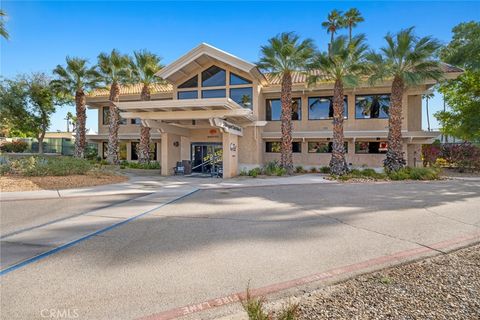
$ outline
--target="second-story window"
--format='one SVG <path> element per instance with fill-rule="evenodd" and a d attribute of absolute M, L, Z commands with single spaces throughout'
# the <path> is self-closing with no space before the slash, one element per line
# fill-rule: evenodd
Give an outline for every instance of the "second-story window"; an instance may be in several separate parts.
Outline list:
<path fill-rule="evenodd" d="M 333 107 L 333 97 L 330 96 L 326 97 L 308 97 L 308 120 L 316 120 L 333 119 L 334 112 Z M 346 120 L 348 113 L 348 107 L 347 98 L 345 95 L 344 100 L 344 117 Z"/>
<path fill-rule="evenodd" d="M 281 99 L 266 99 L 266 121 L 281 121 Z M 292 98 L 292 120 L 301 120 L 301 98 Z"/>
<path fill-rule="evenodd" d="M 197 99 L 198 97 L 198 91 L 194 90 L 196 91 L 180 91 L 177 93 L 177 97 L 179 100 L 184 99 Z"/>
<path fill-rule="evenodd" d="M 225 86 L 226 84 L 226 71 L 223 69 L 214 65 L 207 69 L 202 72 L 202 87 L 206 87 Z"/>
<path fill-rule="evenodd" d="M 357 95 L 355 98 L 355 111 L 357 119 L 370 119 L 374 118 L 383 119 L 387 119 L 389 116 L 390 98 L 390 94 L 379 94 L 375 95 Z"/>

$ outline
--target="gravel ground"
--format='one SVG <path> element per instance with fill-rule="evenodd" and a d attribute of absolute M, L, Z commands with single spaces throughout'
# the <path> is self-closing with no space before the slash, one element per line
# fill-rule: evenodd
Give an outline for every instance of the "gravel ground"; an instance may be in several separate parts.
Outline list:
<path fill-rule="evenodd" d="M 128 178 L 124 176 L 112 175 L 72 175 L 68 176 L 54 176 L 34 177 L 0 176 L 0 190 L 3 192 L 29 191 L 38 190 L 47 190 L 66 189 L 93 186 L 117 183 L 126 181 Z"/>
<path fill-rule="evenodd" d="M 307 294 L 300 298 L 300 319 L 450 319 L 480 319 L 480 244 L 448 254 L 401 266 L 395 267 L 370 274 L 357 277 L 340 284 L 323 289 Z"/>

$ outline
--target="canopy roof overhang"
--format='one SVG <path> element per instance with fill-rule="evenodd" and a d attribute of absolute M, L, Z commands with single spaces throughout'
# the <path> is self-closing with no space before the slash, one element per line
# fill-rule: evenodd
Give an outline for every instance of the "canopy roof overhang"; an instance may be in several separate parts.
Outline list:
<path fill-rule="evenodd" d="M 260 72 L 255 64 L 248 62 L 229 53 L 205 43 L 204 42 L 175 61 L 158 71 L 156 75 L 171 83 L 176 83 L 185 78 L 195 73 L 195 70 L 202 69 L 212 63 L 212 61 L 219 61 L 229 65 L 237 69 L 247 73 L 264 85 L 268 83 L 264 75 Z"/>
<path fill-rule="evenodd" d="M 252 110 L 244 108 L 229 98 L 212 98 L 208 99 L 165 100 L 126 102 L 118 102 L 114 104 L 120 109 L 122 118 L 139 118 L 143 120 L 160 120 L 169 123 L 181 124 L 180 121 L 205 120 L 219 118 L 231 121 L 240 124 L 248 124 L 256 120 Z"/>

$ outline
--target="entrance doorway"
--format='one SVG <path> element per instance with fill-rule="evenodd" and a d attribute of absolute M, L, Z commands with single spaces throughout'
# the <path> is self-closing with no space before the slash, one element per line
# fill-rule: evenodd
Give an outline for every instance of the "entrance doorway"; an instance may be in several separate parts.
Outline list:
<path fill-rule="evenodd" d="M 192 143 L 191 148 L 191 154 L 192 172 L 201 173 L 211 173 L 214 165 L 219 165 L 222 160 L 222 143 Z"/>

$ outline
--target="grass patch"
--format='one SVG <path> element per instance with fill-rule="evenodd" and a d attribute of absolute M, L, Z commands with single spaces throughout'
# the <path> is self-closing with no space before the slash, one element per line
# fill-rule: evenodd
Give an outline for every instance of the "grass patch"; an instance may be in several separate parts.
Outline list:
<path fill-rule="evenodd" d="M 8 159 L 5 163 L 1 165 L 0 172 L 3 175 L 10 174 L 24 176 L 57 176 L 80 175 L 84 175 L 94 169 L 94 165 L 87 160 L 70 157 L 52 157 L 31 156 L 14 159 Z"/>
<path fill-rule="evenodd" d="M 297 304 L 288 303 L 288 304 L 283 306 L 283 308 L 274 315 L 272 312 L 267 312 L 265 309 L 265 305 L 266 299 L 262 296 L 257 298 L 252 296 L 249 287 L 247 287 L 245 298 L 240 300 L 241 303 L 244 309 L 247 314 L 249 320 L 294 320 L 298 319 L 298 311 L 299 305 Z"/>
<path fill-rule="evenodd" d="M 335 179 L 342 181 L 346 181 L 354 179 L 379 180 L 392 180 L 396 181 L 407 180 L 436 180 L 440 178 L 440 169 L 436 168 L 415 168 L 407 167 L 398 171 L 386 173 L 379 173 L 374 170 L 369 168 L 361 170 L 359 169 L 353 169 L 346 174 L 342 176 L 331 176 Z"/>

